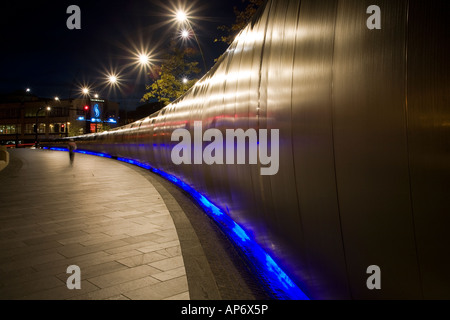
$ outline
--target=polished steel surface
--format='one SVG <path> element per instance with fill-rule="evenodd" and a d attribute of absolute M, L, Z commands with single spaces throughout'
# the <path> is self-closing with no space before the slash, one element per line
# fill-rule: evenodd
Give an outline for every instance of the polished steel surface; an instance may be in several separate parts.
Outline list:
<path fill-rule="evenodd" d="M 315 299 L 391 299 L 450 298 L 450 172 L 449 29 L 446 25 L 450 14 L 448 1 L 390 0 L 365 1 L 357 0 L 270 0 L 240 34 L 214 67 L 185 95 L 159 112 L 137 122 L 108 132 L 78 137 L 79 148 L 105 152 L 115 156 L 138 159 L 175 176 L 189 184 L 224 210 L 250 234 L 282 267 L 308 296 Z M 280 129 L 279 170 L 275 175 L 260 175 L 260 164 L 206 164 L 200 159 L 191 159 L 203 164 L 173 164 L 170 151 L 179 142 L 171 140 L 172 132 L 178 128 L 188 129 L 194 138 L 194 121 L 202 121 L 202 129 L 215 128 L 225 136 L 226 129 Z M 381 29 L 368 30 L 366 8 L 374 4 L 381 8 Z M 370 265 L 378 265 L 381 271 L 381 289 L 368 289 L 366 282 L 370 275 L 366 271 Z"/>
<path fill-rule="evenodd" d="M 409 186 L 406 126 L 405 118 L 406 102 L 405 74 L 407 1 L 381 1 L 383 28 L 379 31 L 369 31 L 365 26 L 366 16 L 358 14 L 367 8 L 365 1 L 340 1 L 337 13 L 333 68 L 333 128 L 337 186 L 343 239 L 352 294 L 361 298 L 402 297 L 420 298 L 421 293 L 415 245 Z M 374 261 L 385 271 L 382 290 L 368 291 L 364 281 L 368 274 L 358 272 L 368 267 L 367 261 Z"/>

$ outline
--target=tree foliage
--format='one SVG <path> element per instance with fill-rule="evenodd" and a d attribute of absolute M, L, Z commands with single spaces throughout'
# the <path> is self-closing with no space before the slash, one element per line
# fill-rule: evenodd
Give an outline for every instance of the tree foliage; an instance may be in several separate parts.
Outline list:
<path fill-rule="evenodd" d="M 220 39 L 215 39 L 215 42 L 224 42 L 230 45 L 234 39 L 239 32 L 247 25 L 260 6 L 264 3 L 265 0 L 242 0 L 243 3 L 248 5 L 241 11 L 236 6 L 233 8 L 236 17 L 236 21 L 230 26 L 222 25 L 217 28 L 227 34 L 221 36 Z"/>
<path fill-rule="evenodd" d="M 198 66 L 198 62 L 194 60 L 196 52 L 193 48 L 181 48 L 172 40 L 168 52 L 164 57 L 163 62 L 160 66 L 153 66 L 149 74 L 150 78 L 154 81 L 151 84 L 146 86 L 148 92 L 143 95 L 142 101 L 147 101 L 153 98 L 165 105 L 167 105 L 178 98 L 193 86 L 198 79 L 195 77 L 202 71 Z M 187 82 L 183 81 L 185 78 Z"/>

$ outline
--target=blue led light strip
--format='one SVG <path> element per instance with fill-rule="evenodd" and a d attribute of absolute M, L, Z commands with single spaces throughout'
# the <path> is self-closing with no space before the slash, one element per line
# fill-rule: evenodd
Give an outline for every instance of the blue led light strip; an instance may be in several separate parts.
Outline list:
<path fill-rule="evenodd" d="M 43 147 L 42 149 L 48 150 L 59 151 L 68 151 L 68 149 L 67 148 L 51 147 Z"/>
<path fill-rule="evenodd" d="M 204 210 L 222 229 L 244 254 L 256 274 L 260 276 L 274 294 L 277 299 L 300 300 L 310 300 L 304 293 L 288 276 L 277 264 L 268 253 L 267 253 L 253 240 L 246 233 L 233 219 L 211 202 L 204 196 L 187 184 L 176 177 L 153 167 L 148 164 L 132 159 L 117 157 L 117 160 L 136 165 L 151 171 L 167 179 L 187 192 L 201 205 Z M 89 151 L 81 150 L 77 150 L 74 152 L 110 158 L 114 158 L 111 155 Z M 57 148 L 52 147 L 48 148 L 43 148 L 58 151 L 69 151 L 65 148 Z"/>

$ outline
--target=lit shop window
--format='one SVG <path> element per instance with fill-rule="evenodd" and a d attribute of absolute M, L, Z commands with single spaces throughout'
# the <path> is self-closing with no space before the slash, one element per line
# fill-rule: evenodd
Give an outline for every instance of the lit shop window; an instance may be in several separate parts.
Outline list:
<path fill-rule="evenodd" d="M 10 134 L 21 133 L 16 131 L 16 125 L 0 125 L 0 134 L 4 135 L 9 134 Z M 20 130 L 20 127 L 19 128 Z"/>

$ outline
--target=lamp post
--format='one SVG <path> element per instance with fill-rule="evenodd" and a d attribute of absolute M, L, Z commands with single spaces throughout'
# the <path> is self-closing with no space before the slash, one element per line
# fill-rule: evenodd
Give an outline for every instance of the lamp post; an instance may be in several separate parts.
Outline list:
<path fill-rule="evenodd" d="M 176 13 L 176 20 L 181 23 L 185 23 L 192 32 L 196 41 L 201 54 L 205 71 L 206 74 L 207 70 L 207 69 L 205 60 L 202 49 L 199 42 L 196 34 L 188 18 L 188 17 L 187 13 L 182 10 L 178 10 Z M 183 38 L 187 39 L 189 36 L 189 31 L 187 30 L 182 30 L 181 35 Z"/>
<path fill-rule="evenodd" d="M 57 96 L 55 96 L 54 99 L 55 103 L 59 103 L 57 104 L 61 105 L 61 101 L 59 97 Z M 66 137 L 67 137 L 68 130 L 67 125 L 67 120 L 66 122 L 63 126 L 64 126 L 64 129 Z M 61 130 L 59 127 L 57 130 L 55 128 L 54 131 L 56 130 L 56 132 L 52 132 L 55 133 L 60 133 L 61 131 Z M 60 109 L 64 109 L 60 106 L 59 107 L 55 107 L 53 108 Z M 60 127 L 62 128 L 62 126 Z"/>
<path fill-rule="evenodd" d="M 88 104 L 89 105 L 85 105 L 84 109 L 85 113 L 85 134 L 89 133 L 90 132 L 90 128 L 88 118 L 88 112 L 90 111 L 91 105 L 91 101 L 89 93 L 89 89 L 87 87 L 83 87 L 85 88 L 82 88 L 82 92 L 85 97 L 85 100 L 87 96 Z"/>
<path fill-rule="evenodd" d="M 38 118 L 39 112 L 45 108 L 48 112 L 49 111 L 51 110 L 50 106 L 44 106 L 42 107 L 41 107 L 37 110 L 36 115 L 35 132 L 35 148 L 37 148 L 39 144 L 38 141 L 38 129 L 39 131 L 38 124 Z"/>
<path fill-rule="evenodd" d="M 24 91 L 24 93 L 22 96 L 21 103 L 21 107 L 17 109 L 16 110 L 16 118 L 15 137 L 15 148 L 18 148 L 19 144 L 19 128 L 20 126 L 20 131 L 22 134 L 22 128 L 20 118 L 21 120 L 22 114 L 21 115 L 22 111 L 23 110 L 25 109 L 25 103 L 26 97 L 30 95 L 31 90 L 30 88 L 26 88 Z"/>
<path fill-rule="evenodd" d="M 142 66 L 147 66 L 149 64 L 150 60 L 149 55 L 145 53 L 140 53 L 138 57 L 139 63 Z"/>
<path fill-rule="evenodd" d="M 113 86 L 117 84 L 118 83 L 118 79 L 117 75 L 111 74 L 108 77 L 108 82 L 111 83 L 109 84 Z"/>

